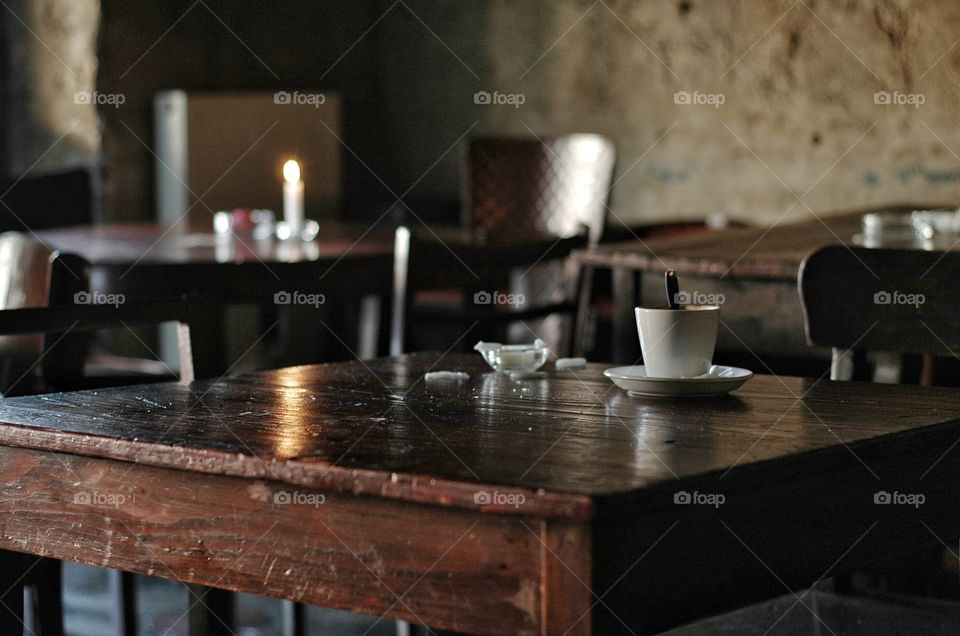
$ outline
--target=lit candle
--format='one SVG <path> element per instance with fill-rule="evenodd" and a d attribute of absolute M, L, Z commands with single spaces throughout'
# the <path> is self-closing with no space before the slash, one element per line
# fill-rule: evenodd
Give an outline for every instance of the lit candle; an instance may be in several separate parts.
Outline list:
<path fill-rule="evenodd" d="M 304 183 L 301 178 L 301 170 L 297 161 L 290 159 L 283 166 L 284 183 L 283 188 L 283 209 L 284 219 L 290 231 L 292 237 L 300 237 L 303 228 L 304 214 Z"/>

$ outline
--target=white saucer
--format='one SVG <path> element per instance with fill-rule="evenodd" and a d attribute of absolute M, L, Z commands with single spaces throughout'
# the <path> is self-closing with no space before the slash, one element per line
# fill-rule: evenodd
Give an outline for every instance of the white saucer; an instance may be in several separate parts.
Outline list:
<path fill-rule="evenodd" d="M 715 396 L 723 395 L 740 387 L 754 375 L 750 370 L 740 368 L 718 365 L 712 365 L 706 374 L 691 378 L 657 378 L 647 376 L 644 365 L 611 368 L 604 371 L 604 375 L 611 379 L 617 386 L 627 390 L 632 394 L 646 397 Z"/>

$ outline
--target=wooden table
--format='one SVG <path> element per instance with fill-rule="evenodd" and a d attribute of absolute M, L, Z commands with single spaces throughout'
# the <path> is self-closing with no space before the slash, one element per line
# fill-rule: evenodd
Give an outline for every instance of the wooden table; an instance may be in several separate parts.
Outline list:
<path fill-rule="evenodd" d="M 170 227 L 155 223 L 135 223 L 80 226 L 37 232 L 40 239 L 52 248 L 82 256 L 91 264 L 90 282 L 92 290 L 106 294 L 122 294 L 130 301 L 192 295 L 209 303 L 211 310 L 196 324 L 205 367 L 224 371 L 229 365 L 230 333 L 225 327 L 227 305 L 274 306 L 276 294 L 312 294 L 336 301 L 337 312 L 321 306 L 323 321 L 334 326 L 353 351 L 363 350 L 365 357 L 376 355 L 378 298 L 389 295 L 393 245 L 393 225 L 385 223 L 372 226 L 324 221 L 318 241 L 308 242 L 257 241 L 247 234 L 219 237 L 205 228 Z M 289 306 L 281 309 L 280 358 L 288 363 L 317 359 L 309 355 L 324 332 L 316 326 L 317 309 Z M 231 348 L 245 351 L 261 333 L 258 323 L 250 335 Z M 167 337 L 164 356 L 172 359 L 172 337 Z M 371 299 L 365 306 L 373 309 L 364 313 L 359 309 L 363 297 Z M 363 329 L 355 330 L 357 314 L 364 315 Z M 352 318 L 340 325 L 338 319 L 347 312 Z M 256 323 L 245 317 L 238 322 Z"/>
<path fill-rule="evenodd" d="M 397 618 L 475 634 L 585 634 L 650 633 L 708 614 L 798 589 L 835 573 L 956 539 L 960 498 L 960 395 L 954 390 L 758 376 L 727 398 L 667 401 L 630 397 L 603 378 L 600 366 L 518 381 L 486 372 L 479 357 L 421 354 L 394 359 L 287 368 L 194 385 L 166 384 L 0 400 L 0 548 Z M 472 377 L 462 384 L 424 383 L 423 372 L 436 368 L 467 370 Z M 917 507 L 901 503 L 917 493 L 925 498 Z"/>
<path fill-rule="evenodd" d="M 665 304 L 662 273 L 671 268 L 679 273 L 683 290 L 704 295 L 723 295 L 723 327 L 720 332 L 717 346 L 720 351 L 753 351 L 759 355 L 814 356 L 829 359 L 829 351 L 815 352 L 806 347 L 796 283 L 800 265 L 805 257 L 820 247 L 849 242 L 861 227 L 860 217 L 867 211 L 903 211 L 924 208 L 916 205 L 899 205 L 877 210 L 862 210 L 791 224 L 701 232 L 674 237 L 600 245 L 593 249 L 576 252 L 572 257 L 583 265 L 613 271 L 615 312 L 614 325 L 615 356 L 618 361 L 632 363 L 639 359 L 639 348 L 632 308 L 641 303 Z"/>
<path fill-rule="evenodd" d="M 310 242 L 257 241 L 246 235 L 220 237 L 207 231 L 193 231 L 151 223 L 138 223 L 80 226 L 37 232 L 40 239 L 53 248 L 81 256 L 93 265 L 93 287 L 105 293 L 125 293 L 136 298 L 197 293 L 235 302 L 261 301 L 293 284 L 304 286 L 302 292 L 362 288 L 381 289 L 389 278 L 395 227 L 387 223 L 370 226 L 332 222 L 325 222 L 318 240 Z"/>

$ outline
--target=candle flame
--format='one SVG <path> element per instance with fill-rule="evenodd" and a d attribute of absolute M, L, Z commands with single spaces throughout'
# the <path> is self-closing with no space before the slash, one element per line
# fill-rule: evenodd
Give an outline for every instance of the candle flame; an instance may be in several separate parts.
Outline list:
<path fill-rule="evenodd" d="M 291 159 L 285 162 L 283 166 L 283 178 L 289 183 L 293 184 L 299 182 L 301 178 L 301 172 L 300 167 L 297 161 Z"/>

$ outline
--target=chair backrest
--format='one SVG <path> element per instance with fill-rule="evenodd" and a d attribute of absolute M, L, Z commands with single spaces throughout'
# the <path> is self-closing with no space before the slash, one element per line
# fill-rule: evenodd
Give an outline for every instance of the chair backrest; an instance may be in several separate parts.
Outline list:
<path fill-rule="evenodd" d="M 191 383 L 195 378 L 190 326 L 197 316 L 198 306 L 187 299 L 180 300 L 127 303 L 115 305 L 107 304 L 80 304 L 0 310 L 0 334 L 10 335 L 33 334 L 58 334 L 64 336 L 73 332 L 82 333 L 97 330 L 176 321 L 179 353 L 179 380 L 183 383 Z M 52 347 L 57 346 L 54 340 Z"/>
<path fill-rule="evenodd" d="M 60 386 L 82 376 L 89 341 L 88 332 L 99 329 L 146 323 L 178 322 L 184 324 L 178 332 L 181 349 L 181 377 L 193 378 L 193 361 L 189 346 L 189 326 L 196 304 L 178 301 L 131 305 L 91 305 L 86 303 L 95 298 L 89 294 L 89 264 L 79 256 L 55 252 L 27 233 L 7 232 L 0 235 L 0 367 L 0 393 L 32 391 L 25 383 L 34 370 L 41 371 L 47 385 Z"/>
<path fill-rule="evenodd" d="M 0 235 L 0 310 L 48 305 L 53 252 L 41 243 L 15 231 Z M 0 337 L 0 354 L 8 370 L 13 373 L 28 360 L 35 360 L 42 354 L 43 340 L 42 335 Z"/>
<path fill-rule="evenodd" d="M 38 176 L 28 176 L 6 184 L 0 184 L 0 232 L 36 230 L 90 223 L 94 220 L 95 199 L 94 176 L 90 170 L 80 169 L 62 173 Z"/>
<path fill-rule="evenodd" d="M 582 225 L 588 226 L 591 243 L 597 243 L 602 233 L 616 154 L 615 144 L 608 138 L 595 134 L 569 134 L 544 138 L 521 138 L 487 137 L 473 139 L 467 144 L 464 171 L 463 225 L 476 235 L 493 241 L 518 237 L 562 237 L 580 234 Z"/>
<path fill-rule="evenodd" d="M 394 255 L 393 288 L 390 339 L 390 355 L 405 353 L 405 339 L 413 297 L 417 291 L 432 289 L 460 289 L 463 293 L 464 301 L 492 318 L 496 305 L 492 296 L 497 291 L 510 289 L 511 281 L 517 278 L 516 271 L 530 273 L 534 267 L 564 259 L 572 250 L 586 247 L 588 239 L 585 234 L 561 238 L 547 238 L 488 243 L 461 237 L 420 236 L 404 226 L 396 230 Z M 569 299 L 546 303 L 517 303 L 522 311 L 514 312 L 518 320 L 558 313 L 574 313 L 575 300 Z"/>
<path fill-rule="evenodd" d="M 836 245 L 823 248 L 808 256 L 801 265 L 799 276 L 799 291 L 804 314 L 807 339 L 813 345 L 833 347 L 834 352 L 830 375 L 834 379 L 849 379 L 853 371 L 851 351 L 868 351 L 946 355 L 956 355 L 960 347 L 960 252 L 931 252 L 916 250 L 870 249 Z"/>

